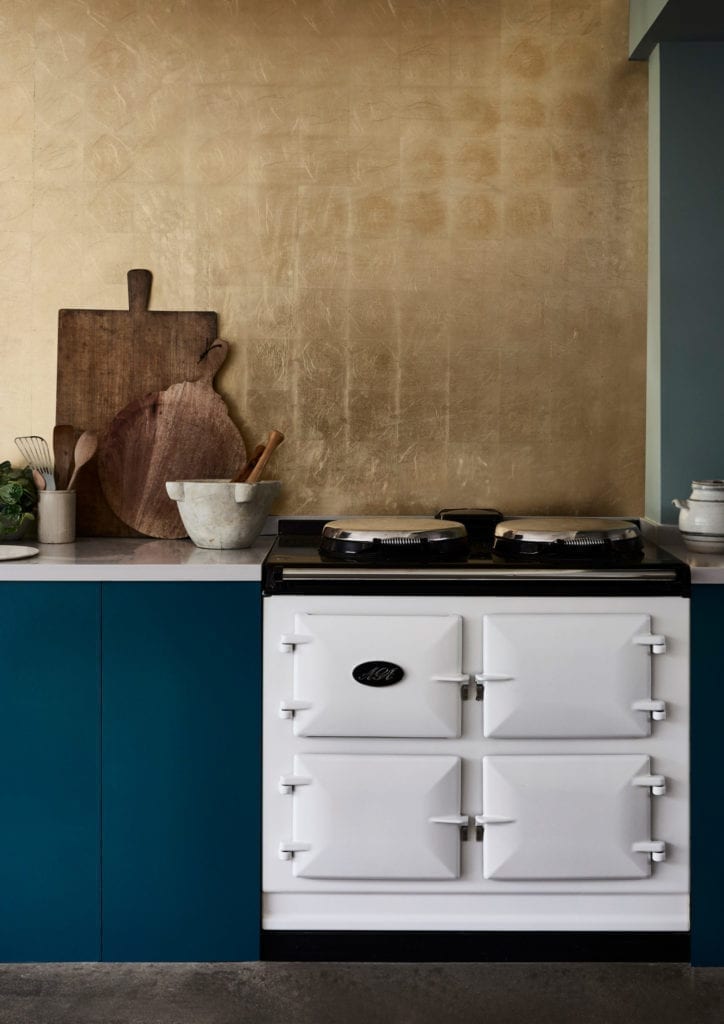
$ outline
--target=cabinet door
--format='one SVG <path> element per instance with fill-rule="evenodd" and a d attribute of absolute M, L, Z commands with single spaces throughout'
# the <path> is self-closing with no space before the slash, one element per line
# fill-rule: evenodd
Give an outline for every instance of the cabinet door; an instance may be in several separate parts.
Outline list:
<path fill-rule="evenodd" d="M 103 960 L 130 961 L 233 961 L 258 958 L 259 927 L 260 719 L 260 586 L 254 583 L 112 583 L 103 585 Z"/>
<path fill-rule="evenodd" d="M 460 815 L 461 787 L 461 763 L 459 757 L 434 755 L 305 754 L 294 757 L 293 816 L 293 873 L 300 877 L 330 879 L 456 879 L 460 872 L 460 825 L 468 820 Z"/>
<path fill-rule="evenodd" d="M 651 649 L 644 639 L 652 633 L 649 615 L 626 613 L 549 613 L 485 615 L 483 624 L 484 736 L 500 738 L 529 737 L 552 738 L 632 737 L 650 734 L 651 662 Z"/>
<path fill-rule="evenodd" d="M 0 657 L 0 933 L 0 959 L 4 961 L 90 961 L 100 959 L 99 713 L 100 707 L 100 585 L 88 583 L 0 583 L 0 621 L 2 625 L 2 653 Z"/>
<path fill-rule="evenodd" d="M 501 880 L 553 880 L 646 878 L 651 872 L 651 792 L 650 758 L 641 754 L 621 755 L 568 755 L 490 756 L 482 758 L 484 814 L 477 820 L 485 825 L 483 848 L 483 877 Z"/>
<path fill-rule="evenodd" d="M 303 705 L 294 714 L 294 733 L 304 736 L 454 737 L 460 735 L 461 683 L 468 678 L 461 674 L 462 644 L 462 619 L 456 615 L 345 615 L 301 614 L 295 615 L 295 636 L 299 641 L 294 650 L 294 699 Z"/>

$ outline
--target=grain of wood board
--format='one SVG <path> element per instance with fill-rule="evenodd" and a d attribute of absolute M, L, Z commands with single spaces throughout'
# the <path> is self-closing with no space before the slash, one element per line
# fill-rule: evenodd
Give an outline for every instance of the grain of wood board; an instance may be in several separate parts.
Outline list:
<path fill-rule="evenodd" d="M 193 381 L 199 374 L 200 357 L 218 335 L 218 318 L 216 312 L 148 310 L 153 275 L 147 269 L 133 269 L 128 272 L 129 309 L 123 310 L 60 309 L 58 323 L 58 364 L 56 422 L 73 424 L 77 431 L 94 430 L 102 437 L 116 414 L 133 400 L 183 380 Z M 137 532 L 121 521 L 110 509 L 103 495 L 98 475 L 97 458 L 93 458 L 79 474 L 77 486 L 78 497 L 77 530 L 79 536 L 136 536 Z"/>
<path fill-rule="evenodd" d="M 132 402 L 115 417 L 107 430 L 99 456 L 99 477 L 107 503 L 120 520 L 147 536 L 169 539 L 187 536 L 176 503 L 168 497 L 165 486 L 167 481 L 207 478 L 230 479 L 233 472 L 246 458 L 244 440 L 229 415 L 224 400 L 212 389 L 213 378 L 227 356 L 228 344 L 218 339 L 208 348 L 198 380 L 180 382 L 160 392 L 154 392 Z"/>

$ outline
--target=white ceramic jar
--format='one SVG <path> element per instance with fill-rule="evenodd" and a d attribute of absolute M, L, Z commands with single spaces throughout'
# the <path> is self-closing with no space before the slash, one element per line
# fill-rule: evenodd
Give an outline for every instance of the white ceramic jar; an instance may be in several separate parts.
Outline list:
<path fill-rule="evenodd" d="M 691 551 L 724 553 L 724 480 L 709 480 L 693 481 L 691 494 L 688 500 L 673 499 L 673 505 L 679 509 L 679 529 L 685 544 Z"/>

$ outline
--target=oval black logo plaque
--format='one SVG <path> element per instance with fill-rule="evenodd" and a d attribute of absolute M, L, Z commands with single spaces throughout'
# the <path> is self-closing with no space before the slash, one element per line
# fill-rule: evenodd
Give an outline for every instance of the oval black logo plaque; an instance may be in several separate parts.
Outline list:
<path fill-rule="evenodd" d="M 367 686 L 380 687 L 392 685 L 400 681 L 405 675 L 403 668 L 392 662 L 377 660 L 359 664 L 354 668 L 352 673 L 355 680 Z"/>

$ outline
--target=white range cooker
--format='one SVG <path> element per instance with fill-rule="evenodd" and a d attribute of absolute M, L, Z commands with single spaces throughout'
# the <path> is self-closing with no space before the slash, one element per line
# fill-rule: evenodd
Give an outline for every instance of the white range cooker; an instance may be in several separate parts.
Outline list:
<path fill-rule="evenodd" d="M 285 521 L 265 566 L 264 655 L 263 929 L 269 956 L 295 947 L 299 959 L 316 934 L 437 934 L 633 933 L 650 936 L 685 936 L 689 928 L 689 579 L 687 566 L 643 542 L 635 523 L 604 520 L 503 520 L 491 511 L 458 510 L 438 519 L 374 519 L 337 522 Z"/>

